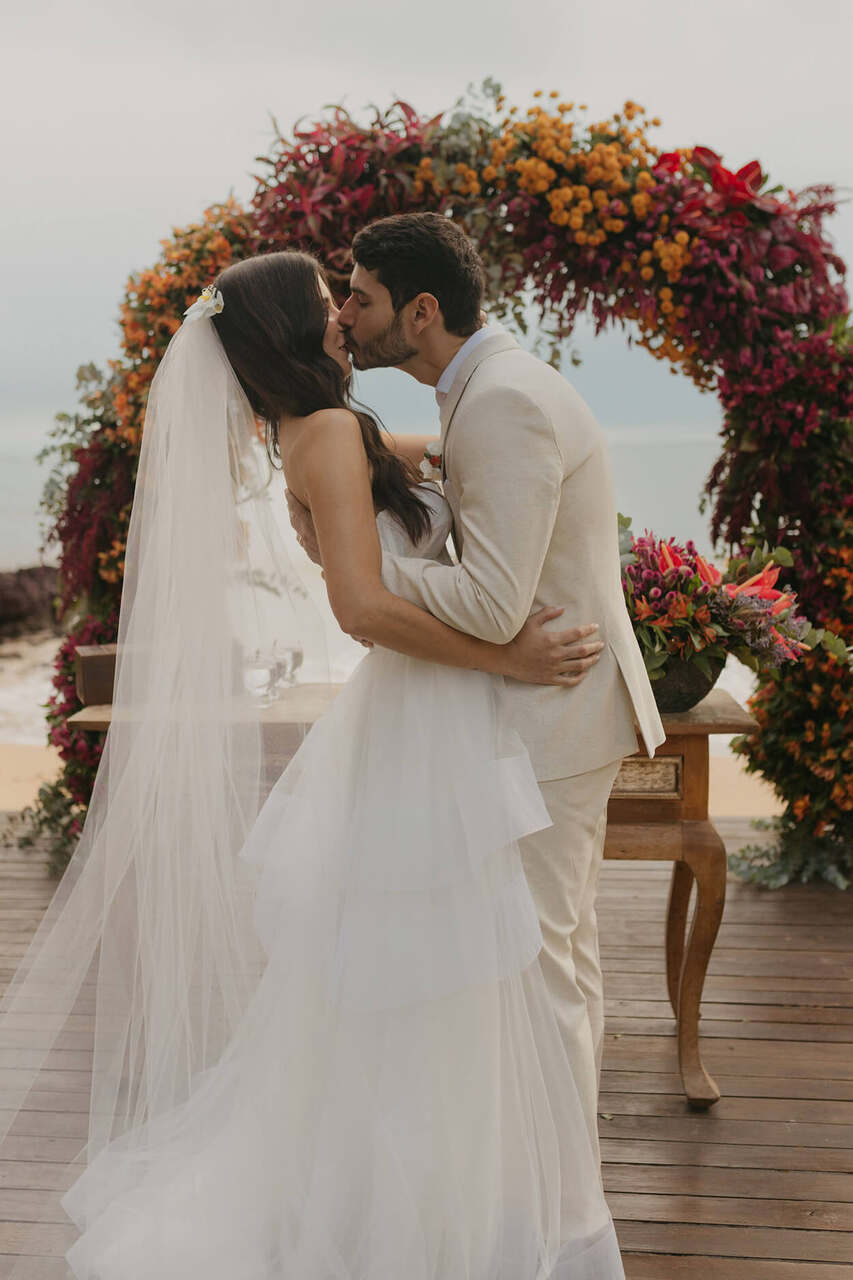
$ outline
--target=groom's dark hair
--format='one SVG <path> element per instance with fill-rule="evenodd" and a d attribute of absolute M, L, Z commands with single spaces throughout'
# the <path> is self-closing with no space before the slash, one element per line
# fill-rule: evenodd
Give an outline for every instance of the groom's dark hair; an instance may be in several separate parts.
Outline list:
<path fill-rule="evenodd" d="M 358 231 L 352 242 L 352 255 L 355 263 L 375 273 L 380 283 L 389 290 L 395 313 L 420 293 L 430 293 L 437 299 L 447 331 L 457 336 L 468 336 L 479 328 L 484 291 L 484 275 L 482 263 L 472 242 L 450 218 L 434 212 L 398 214 L 381 219 Z"/>

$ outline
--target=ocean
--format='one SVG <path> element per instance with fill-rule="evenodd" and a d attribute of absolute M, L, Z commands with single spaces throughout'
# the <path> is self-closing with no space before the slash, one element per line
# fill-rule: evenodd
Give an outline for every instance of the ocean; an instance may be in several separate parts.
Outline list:
<path fill-rule="evenodd" d="M 629 346 L 621 332 L 609 330 L 595 337 L 590 321 L 581 317 L 571 343 L 574 364 L 567 353 L 561 370 L 589 405 L 604 431 L 610 448 L 617 508 L 632 519 L 635 532 L 648 527 L 661 536 L 693 541 L 709 556 L 708 515 L 699 515 L 698 506 L 702 488 L 719 450 L 720 406 L 715 396 L 701 393 L 687 378 L 671 376 L 670 370 L 638 348 Z M 44 383 L 18 386 L 15 407 L 8 392 L 0 401 L 0 571 L 36 563 L 39 543 L 38 500 L 49 468 L 36 465 L 35 455 L 47 440 L 54 410 L 73 411 L 74 401 L 64 402 L 57 368 Z M 392 431 L 440 434 L 434 391 L 395 369 L 380 369 L 354 375 L 354 394 Z"/>
<path fill-rule="evenodd" d="M 617 509 L 632 517 L 634 531 L 641 533 L 646 527 L 663 536 L 695 541 L 700 550 L 710 554 L 707 517 L 697 512 L 701 489 L 718 451 L 718 438 L 708 427 L 640 426 L 603 427 L 609 445 Z M 0 416 L 0 571 L 30 566 L 39 561 L 39 500 L 48 468 L 37 464 L 34 457 L 46 440 L 50 421 L 24 420 L 17 416 L 13 427 Z M 0 742 L 43 744 L 45 732 L 42 705 L 49 691 L 55 643 L 45 636 L 34 645 L 6 643 L 0 656 Z M 425 388 L 412 386 L 406 398 L 401 400 L 399 379 L 390 396 L 380 394 L 383 384 L 371 385 L 372 396 L 364 395 L 394 431 L 438 432 L 433 401 Z M 719 682 L 743 704 L 755 685 L 749 670 L 731 659 Z M 347 639 L 342 636 L 341 669 L 333 678 L 343 679 L 353 656 L 345 650 Z M 729 737 L 715 735 L 711 742 L 712 754 L 727 754 Z M 57 553 L 54 547 L 45 558 L 54 562 Z"/>
<path fill-rule="evenodd" d="M 718 438 L 707 428 L 664 426 L 603 428 L 609 445 L 617 508 L 632 518 L 634 531 L 641 533 L 646 526 L 659 535 L 684 541 L 691 537 L 705 554 L 711 554 L 708 513 L 699 515 L 698 505 L 702 487 L 719 450 Z M 46 431 L 36 424 L 30 429 L 17 428 L 0 435 L 0 572 L 29 566 L 39 562 L 39 501 L 49 468 L 37 464 L 34 457 L 46 439 Z M 421 424 L 396 425 L 394 419 L 385 413 L 386 424 L 401 432 L 438 430 L 435 422 L 424 416 Z"/>

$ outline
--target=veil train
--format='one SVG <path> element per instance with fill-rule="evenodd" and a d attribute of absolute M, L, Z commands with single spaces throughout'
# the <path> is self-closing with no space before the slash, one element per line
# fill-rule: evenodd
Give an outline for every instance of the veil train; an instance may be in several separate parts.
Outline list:
<path fill-rule="evenodd" d="M 16 1161 L 26 1133 L 48 1134 L 55 1117 L 51 1180 L 58 1194 L 112 1139 L 156 1121 L 187 1097 L 193 1078 L 219 1061 L 256 989 L 266 961 L 251 919 L 258 869 L 237 857 L 269 788 L 296 744 L 277 733 L 269 696 L 297 663 L 301 680 L 324 683 L 330 678 L 326 626 L 313 589 L 294 572 L 287 549 L 285 502 L 249 406 L 211 321 L 190 314 L 169 344 L 151 385 L 126 551 L 112 717 L 82 835 L 56 892 L 0 1003 L 0 1161 Z M 88 1131 L 68 1138 L 59 1107 L 76 1113 L 89 1095 Z M 13 1278 L 29 1269 L 23 1257 L 7 1273 Z"/>

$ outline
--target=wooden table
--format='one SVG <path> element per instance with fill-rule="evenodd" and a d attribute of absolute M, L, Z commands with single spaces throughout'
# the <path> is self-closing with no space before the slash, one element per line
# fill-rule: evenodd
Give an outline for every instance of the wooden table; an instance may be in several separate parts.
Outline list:
<path fill-rule="evenodd" d="M 661 715 L 667 737 L 652 760 L 641 751 L 623 761 L 608 802 L 608 823 L 604 855 L 608 859 L 672 860 L 673 864 L 665 932 L 666 970 L 669 999 L 677 1021 L 679 1065 L 685 1093 L 691 1105 L 705 1110 L 719 1100 L 720 1091 L 702 1063 L 699 1047 L 700 1005 L 706 972 L 724 909 L 727 861 L 724 844 L 709 818 L 709 735 L 752 732 L 757 724 L 726 692 L 715 688 L 691 711 Z M 688 931 L 689 902 L 694 885 L 697 898 Z"/>
<path fill-rule="evenodd" d="M 719 1090 L 701 1062 L 698 1032 L 701 1000 L 706 972 L 723 911 L 726 883 L 726 850 L 708 815 L 709 765 L 709 734 L 752 732 L 756 722 L 726 693 L 715 688 L 698 706 L 687 712 L 661 716 L 667 736 L 652 760 L 642 751 L 624 759 L 611 793 L 604 856 L 609 859 L 671 860 L 673 864 L 665 933 L 666 967 L 669 998 L 677 1021 L 679 1064 L 686 1097 L 692 1106 L 707 1109 L 720 1098 Z M 306 729 L 330 706 L 341 685 L 305 684 L 288 689 L 271 707 L 262 710 L 265 780 L 270 787 L 298 746 Z M 84 702 L 97 693 L 104 699 L 111 691 L 115 646 L 92 647 L 78 652 L 78 694 Z M 87 705 L 68 720 L 78 729 L 105 730 L 111 722 L 112 706 L 105 701 Z M 696 891 L 695 907 L 688 928 L 689 904 L 694 884 Z"/>

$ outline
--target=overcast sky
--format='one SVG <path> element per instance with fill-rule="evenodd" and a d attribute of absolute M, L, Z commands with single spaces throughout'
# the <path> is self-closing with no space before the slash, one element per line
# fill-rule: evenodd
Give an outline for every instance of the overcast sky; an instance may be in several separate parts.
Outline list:
<path fill-rule="evenodd" d="M 166 0 L 88 0 L 84 3 L 5 0 L 0 38 L 3 185 L 0 434 L 39 442 L 54 410 L 73 407 L 73 371 L 84 361 L 103 362 L 116 351 L 116 308 L 128 273 L 156 259 L 159 239 L 232 190 L 245 200 L 252 192 L 253 157 L 269 148 L 271 112 L 286 130 L 296 118 L 341 100 L 356 114 L 371 100 L 384 105 L 399 95 L 431 114 L 451 105 L 468 83 L 492 75 L 503 83 L 511 101 L 527 106 L 534 88 L 552 89 L 589 104 L 593 120 L 633 98 L 663 119 L 655 138 L 663 147 L 710 144 L 733 169 L 754 158 L 788 187 L 828 180 L 853 192 L 853 149 L 850 145 L 853 8 L 849 0 L 717 0 L 699 5 L 688 0 L 527 0 L 523 3 L 459 0 L 290 3 Z M 717 406 L 640 352 L 629 353 L 620 337 L 592 344 L 581 334 L 586 363 L 574 379 L 606 427 L 678 422 L 712 427 L 719 419 Z M 853 259 L 853 211 L 848 203 L 829 228 L 843 257 Z M 409 398 L 397 410 L 405 420 L 434 410 L 428 396 Z M 403 375 L 390 375 L 397 390 L 418 391 Z"/>

